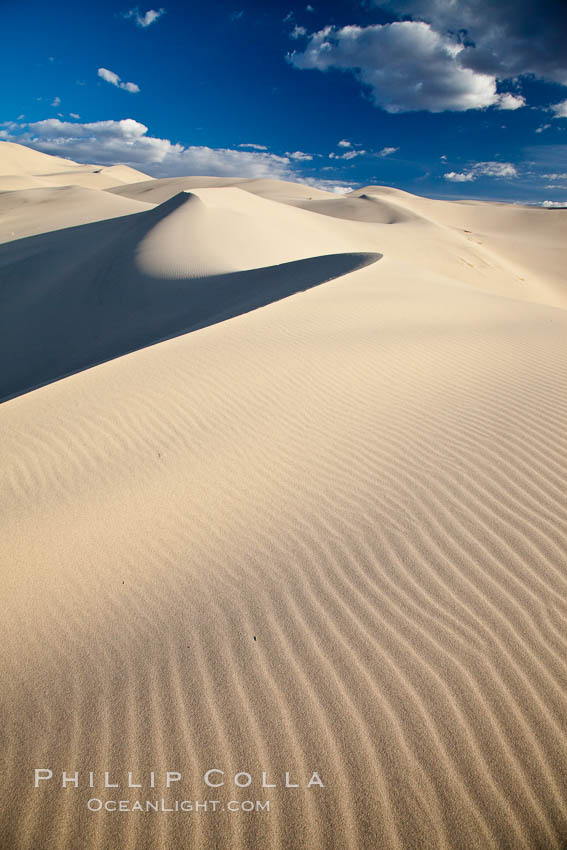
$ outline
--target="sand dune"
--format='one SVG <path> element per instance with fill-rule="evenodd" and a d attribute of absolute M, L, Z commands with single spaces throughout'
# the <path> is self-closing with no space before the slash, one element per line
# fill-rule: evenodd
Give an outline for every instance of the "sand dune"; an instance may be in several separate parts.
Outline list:
<path fill-rule="evenodd" d="M 161 203 L 177 194 L 181 191 L 210 188 L 225 188 L 231 186 L 239 188 L 268 199 L 287 202 L 300 200 L 317 199 L 328 199 L 337 198 L 334 194 L 301 184 L 268 179 L 250 179 L 190 176 L 156 179 L 139 182 L 134 185 L 118 186 L 108 190 L 110 193 L 148 202 Z"/>
<path fill-rule="evenodd" d="M 306 188 L 249 180 L 230 185 L 158 182 L 99 193 L 108 218 L 37 234 L 42 196 L 50 209 L 46 230 L 74 203 L 84 216 L 95 191 L 40 195 L 30 191 L 3 215 L 29 219 L 30 235 L 0 245 L 1 296 L 5 322 L 2 379 L 8 395 L 49 379 L 54 362 L 75 374 L 7 401 L 0 407 L 3 508 L 1 534 L 5 604 L 2 628 L 2 710 L 4 741 L 2 847 L 26 850 L 164 850 L 168 848 L 360 848 L 394 850 L 562 850 L 567 839 L 567 521 L 566 486 L 567 322 L 564 282 L 557 264 L 567 213 L 495 205 L 451 204 L 372 186 L 347 198 L 303 194 Z M 88 812 L 91 799 L 270 800 L 270 812 L 135 813 Z M 61 788 L 61 771 L 96 771 L 95 787 Z M 226 786 L 210 790 L 201 779 L 209 767 L 225 770 Z M 34 767 L 53 769 L 54 780 L 33 788 Z M 252 774 L 251 787 L 236 789 L 231 779 L 238 770 Z M 184 782 L 165 790 L 164 771 L 182 771 Z M 127 772 L 146 777 L 144 789 L 126 789 Z M 123 787 L 103 790 L 104 770 Z M 316 770 L 325 788 L 305 786 Z M 277 788 L 261 789 L 262 771 Z M 159 778 L 155 790 L 147 786 L 152 769 Z M 286 770 L 299 788 L 284 788 Z"/>
<path fill-rule="evenodd" d="M 224 180 L 220 178 L 187 177 L 148 181 L 111 189 L 109 193 L 146 202 L 163 203 L 182 191 L 231 186 L 270 200 L 344 221 L 342 228 L 328 227 L 365 246 L 385 251 L 396 260 L 490 292 L 515 298 L 567 308 L 567 288 L 565 280 L 563 243 L 567 237 L 566 211 L 476 202 L 449 202 L 417 197 L 397 189 L 369 186 L 343 197 L 302 185 L 265 180 Z"/>
<path fill-rule="evenodd" d="M 312 252 L 340 247 L 341 237 L 312 226 L 309 242 L 305 240 L 306 215 L 279 205 L 266 211 L 270 203 L 230 188 L 202 191 L 202 198 L 185 191 L 151 210 L 9 242 L 0 248 L 0 271 L 2 278 L 0 333 L 0 360 L 6 365 L 0 378 L 0 401 L 12 396 L 166 338 L 227 319 L 344 275 L 380 258 L 380 253 L 348 252 L 312 256 Z M 116 205 L 141 203 L 115 198 Z M 252 228 L 259 243 L 248 238 Z M 278 240 L 282 231 L 288 235 L 284 243 Z"/>
<path fill-rule="evenodd" d="M 75 185 L 91 188 L 105 189 L 147 179 L 147 175 L 128 166 L 118 165 L 107 167 L 103 166 L 79 164 L 63 158 L 51 156 L 14 143 L 0 141 L 0 192 L 36 188 Z"/>
<path fill-rule="evenodd" d="M 148 209 L 149 205 L 142 202 L 79 186 L 72 185 L 53 188 L 37 188 L 18 191 L 0 192 L 0 243 L 93 222 L 130 214 Z"/>

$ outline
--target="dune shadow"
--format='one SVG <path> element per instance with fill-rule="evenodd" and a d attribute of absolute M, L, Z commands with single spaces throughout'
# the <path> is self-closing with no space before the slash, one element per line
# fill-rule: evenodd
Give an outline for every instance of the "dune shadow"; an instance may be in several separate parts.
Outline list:
<path fill-rule="evenodd" d="M 0 402 L 140 348 L 232 318 L 317 286 L 377 261 L 383 255 L 375 253 L 345 253 L 319 256 L 264 268 L 195 278 L 153 277 L 141 271 L 135 259 L 139 242 L 155 223 L 155 209 L 115 219 L 73 227 L 18 240 L 0 246 Z"/>

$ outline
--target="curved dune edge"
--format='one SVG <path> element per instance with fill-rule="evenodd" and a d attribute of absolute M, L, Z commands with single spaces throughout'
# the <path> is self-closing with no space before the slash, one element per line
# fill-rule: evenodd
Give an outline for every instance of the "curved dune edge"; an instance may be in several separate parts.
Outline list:
<path fill-rule="evenodd" d="M 361 250 L 379 250 L 396 261 L 415 267 L 408 274 L 427 271 L 483 291 L 532 302 L 567 308 L 563 245 L 567 237 L 567 212 L 515 205 L 466 201 L 452 202 L 421 197 L 390 187 L 371 186 L 340 196 L 302 185 L 270 180 L 245 180 L 198 177 L 186 177 L 137 182 L 131 185 L 110 189 L 108 193 L 135 200 L 161 204 L 180 192 L 194 192 L 227 190 L 270 201 L 272 206 L 295 208 L 302 217 L 304 232 L 325 229 L 342 241 L 345 236 Z M 274 218 L 278 213 L 273 209 L 267 215 Z"/>
<path fill-rule="evenodd" d="M 382 258 L 380 252 L 346 252 L 309 256 L 311 250 L 341 247 L 341 240 L 314 228 L 311 240 L 305 240 L 303 213 L 282 207 L 280 214 L 263 221 L 269 202 L 225 188 L 196 194 L 181 192 L 152 209 L 143 204 L 141 212 L 31 236 L 0 245 L 0 358 L 6 365 L 0 377 L 0 402 L 146 346 L 234 317 L 346 275 Z M 282 246 L 279 236 L 282 226 L 289 237 Z M 275 265 L 255 267 L 269 260 L 277 260 Z M 256 228 L 254 240 L 249 237 L 252 226 Z M 119 205 L 125 199 L 109 196 Z M 77 192 L 66 193 L 72 202 Z"/>

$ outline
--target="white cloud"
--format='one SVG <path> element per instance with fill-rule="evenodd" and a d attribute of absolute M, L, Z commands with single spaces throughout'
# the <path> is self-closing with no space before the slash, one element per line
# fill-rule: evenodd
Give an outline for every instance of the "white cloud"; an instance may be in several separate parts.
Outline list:
<path fill-rule="evenodd" d="M 385 147 L 377 152 L 369 151 L 362 149 L 353 150 L 351 149 L 339 154 L 333 152 L 329 153 L 329 158 L 334 159 L 351 160 L 363 155 L 372 155 L 380 157 L 386 157 L 397 151 L 398 147 Z M 345 140 L 339 142 L 339 146 L 350 148 L 351 143 Z"/>
<path fill-rule="evenodd" d="M 127 12 L 122 16 L 126 19 L 134 19 L 137 25 L 143 28 L 147 28 L 165 14 L 165 9 L 161 8 L 158 10 L 151 9 L 142 14 L 137 6 Z"/>
<path fill-rule="evenodd" d="M 515 110 L 523 107 L 526 105 L 526 101 L 524 97 L 520 95 L 514 95 L 510 93 L 506 93 L 499 96 L 499 100 L 496 106 L 501 110 Z"/>
<path fill-rule="evenodd" d="M 478 109 L 499 104 L 501 99 L 496 90 L 495 77 L 461 67 L 458 61 L 459 54 L 464 48 L 452 39 L 433 30 L 429 24 L 419 21 L 398 21 L 394 23 L 364 27 L 350 26 L 339 28 L 329 26 L 311 35 L 305 51 L 292 53 L 289 59 L 297 68 L 316 68 L 322 71 L 335 68 L 353 72 L 370 89 L 375 104 L 390 112 L 406 112 L 420 110 L 439 112 L 446 110 L 463 111 L 469 109 Z"/>
<path fill-rule="evenodd" d="M 480 162 L 475 164 L 474 169 L 475 173 L 480 176 L 509 177 L 517 177 L 518 175 L 516 167 L 512 163 L 488 161 L 489 162 Z"/>
<path fill-rule="evenodd" d="M 290 34 L 290 38 L 297 39 L 305 35 L 306 35 L 307 31 L 305 27 L 296 24 L 293 30 Z"/>
<path fill-rule="evenodd" d="M 301 151 L 296 151 L 294 152 L 286 152 L 286 156 L 293 160 L 300 161 L 309 161 L 314 159 L 312 154 L 305 153 Z"/>
<path fill-rule="evenodd" d="M 53 100 L 51 104 L 51 106 L 55 106 L 54 107 L 61 105 L 61 101 L 60 97 L 56 96 Z"/>
<path fill-rule="evenodd" d="M 546 200 L 542 202 L 541 206 L 548 208 L 567 208 L 567 200 L 562 202 L 557 201 Z"/>
<path fill-rule="evenodd" d="M 385 7 L 394 14 L 428 22 L 437 31 L 444 34 L 448 33 L 455 42 L 462 43 L 464 48 L 459 57 L 460 65 L 477 73 L 487 74 L 500 80 L 513 79 L 521 75 L 531 74 L 538 78 L 567 85 L 567 55 L 565 51 L 565 0 L 462 0 L 373 0 L 375 6 Z"/>
<path fill-rule="evenodd" d="M 299 69 L 318 69 L 322 71 L 334 68 L 352 72 L 369 88 L 375 104 L 392 113 L 407 111 L 427 110 L 433 112 L 449 110 L 462 111 L 506 104 L 509 109 L 512 102 L 497 93 L 496 77 L 462 67 L 458 56 L 465 48 L 453 38 L 437 32 L 427 23 L 419 21 L 402 21 L 383 25 L 334 27 L 328 26 L 310 36 L 308 44 L 303 52 L 293 52 L 287 59 Z"/>
<path fill-rule="evenodd" d="M 474 181 L 480 177 L 485 176 L 501 178 L 510 177 L 517 177 L 518 173 L 516 168 L 512 163 L 491 161 L 474 163 L 467 171 L 461 172 L 456 172 L 452 171 L 444 174 L 444 179 L 455 182 L 469 182 Z"/>
<path fill-rule="evenodd" d="M 284 17 L 282 22 L 286 23 L 292 21 L 294 17 L 293 11 L 290 10 Z"/>
<path fill-rule="evenodd" d="M 345 139 L 343 139 L 338 142 L 338 146 L 348 148 L 352 146 L 351 142 Z"/>
<path fill-rule="evenodd" d="M 266 146 L 258 144 L 252 143 L 242 143 L 237 146 L 240 148 L 249 148 L 254 149 L 260 151 L 267 151 L 268 149 Z"/>
<path fill-rule="evenodd" d="M 306 7 L 306 11 L 310 12 L 314 12 L 314 7 L 311 5 L 309 3 Z"/>
<path fill-rule="evenodd" d="M 558 103 L 551 106 L 551 110 L 555 113 L 553 117 L 556 118 L 567 118 L 567 100 Z"/>
<path fill-rule="evenodd" d="M 367 151 L 363 149 L 359 150 L 348 150 L 341 154 L 336 154 L 332 151 L 329 155 L 329 158 L 334 159 L 351 160 L 357 157 L 367 154 Z"/>
<path fill-rule="evenodd" d="M 122 82 L 120 77 L 116 73 L 104 68 L 99 68 L 97 74 L 107 82 L 115 86 L 132 93 L 136 93 L 141 90 L 137 84 L 130 82 Z"/>
<path fill-rule="evenodd" d="M 11 124 L 8 134 L 10 140 L 50 154 L 69 158 L 82 162 L 93 162 L 103 165 L 124 163 L 157 177 L 193 175 L 288 179 L 298 179 L 288 158 L 261 151 L 248 151 L 237 149 L 216 149 L 205 146 L 186 146 L 166 140 L 149 136 L 147 127 L 134 119 L 112 120 L 85 123 L 67 122 L 54 118 L 23 125 Z"/>
<path fill-rule="evenodd" d="M 567 180 L 567 172 L 555 172 L 551 173 L 547 173 L 542 175 L 545 179 L 556 181 L 560 181 Z"/>
<path fill-rule="evenodd" d="M 444 174 L 444 179 L 455 182 L 467 182 L 472 181 L 476 179 L 472 172 L 456 172 L 452 171 Z"/>
<path fill-rule="evenodd" d="M 237 11 L 233 11 L 229 16 L 230 20 L 234 22 L 235 22 L 241 19 L 244 15 L 244 11 L 243 10 L 239 10 Z"/>
<path fill-rule="evenodd" d="M 70 114 L 69 112 L 70 117 L 78 120 L 79 118 L 80 120 L 80 115 L 76 113 L 71 112 Z"/>
<path fill-rule="evenodd" d="M 552 126 L 549 124 L 545 124 L 536 128 L 535 132 L 539 134 L 550 128 Z"/>
<path fill-rule="evenodd" d="M 392 23 L 362 27 L 350 26 L 328 26 L 312 34 L 305 50 L 289 57 L 297 67 L 326 70 L 332 67 L 352 72 L 369 88 L 376 105 L 391 112 L 423 109 L 434 112 L 494 107 L 506 110 L 518 109 L 525 106 L 525 98 L 518 91 L 519 79 L 526 75 L 567 86 L 567 53 L 565 49 L 565 0 L 417 0 L 368 0 L 369 4 L 384 8 L 395 19 Z M 514 82 L 514 92 L 498 93 L 497 84 L 504 81 Z"/>
<path fill-rule="evenodd" d="M 118 75 L 104 68 L 99 68 L 97 73 L 99 77 L 112 84 L 118 86 L 120 79 Z"/>
<path fill-rule="evenodd" d="M 444 154 L 440 156 L 440 160 L 445 162 L 446 160 L 447 162 L 447 156 Z"/>
<path fill-rule="evenodd" d="M 308 177 L 310 178 L 295 177 L 295 181 L 311 187 L 336 194 L 346 194 L 349 192 L 353 191 L 353 187 L 345 181 L 337 180 L 328 180 Z"/>

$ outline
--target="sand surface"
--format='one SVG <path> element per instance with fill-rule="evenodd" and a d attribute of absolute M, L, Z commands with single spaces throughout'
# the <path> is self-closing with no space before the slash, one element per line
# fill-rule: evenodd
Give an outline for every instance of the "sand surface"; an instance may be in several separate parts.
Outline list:
<path fill-rule="evenodd" d="M 334 848 L 384 850 L 561 850 L 567 841 L 567 291 L 564 256 L 567 212 L 506 205 L 434 201 L 378 186 L 339 198 L 295 183 L 195 178 L 156 180 L 114 169 L 80 166 L 0 142 L 0 398 L 1 542 L 3 605 L 1 628 L 2 803 L 1 850 L 252 850 Z M 90 800 L 221 800 L 224 812 L 89 812 Z M 270 801 L 270 812 L 227 811 L 230 801 Z M 226 786 L 207 789 L 202 777 L 210 767 L 225 771 Z M 63 771 L 80 773 L 80 788 L 60 788 Z M 34 788 L 34 768 L 52 769 L 54 779 Z M 252 774 L 252 785 L 236 789 L 231 778 L 240 770 Z M 165 789 L 167 770 L 181 772 L 184 780 Z M 105 770 L 121 788 L 103 789 Z M 325 786 L 306 787 L 315 770 Z M 143 788 L 127 788 L 128 770 Z M 286 771 L 299 788 L 284 788 Z M 262 789 L 262 771 L 276 788 Z"/>

